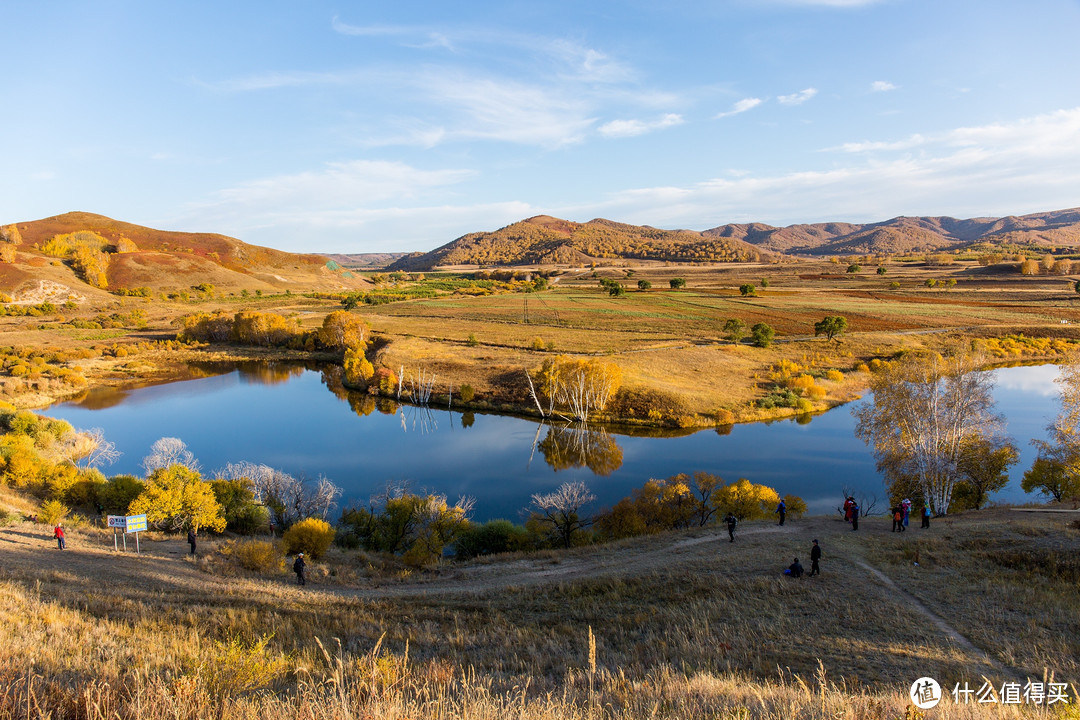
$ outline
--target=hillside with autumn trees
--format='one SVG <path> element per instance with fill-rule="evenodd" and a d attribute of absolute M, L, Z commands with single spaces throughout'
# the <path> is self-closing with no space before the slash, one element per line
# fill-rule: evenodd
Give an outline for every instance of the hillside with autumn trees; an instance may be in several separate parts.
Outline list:
<path fill-rule="evenodd" d="M 62 285 L 81 294 L 101 290 L 115 293 L 186 290 L 196 285 L 211 286 L 223 291 L 357 290 L 369 283 L 323 255 L 291 253 L 250 244 L 224 235 L 157 230 L 87 212 L 72 212 L 34 221 L 11 223 L 0 228 L 0 289 L 11 297 L 42 282 Z"/>
<path fill-rule="evenodd" d="M 724 237 L 707 237 L 699 232 L 687 230 L 662 230 L 647 226 L 637 226 L 600 219 L 579 223 L 546 216 L 537 216 L 507 226 L 493 232 L 470 233 L 427 253 L 407 256 L 388 266 L 392 270 L 419 271 L 447 265 L 503 265 L 587 263 L 595 259 L 626 258 L 680 262 L 749 262 L 771 259 L 775 254 L 755 247 L 742 240 Z"/>
<path fill-rule="evenodd" d="M 998 218 L 989 217 L 966 219 L 947 217 L 898 217 L 876 223 L 860 224 L 833 222 L 775 227 L 761 223 L 728 224 L 704 231 L 702 235 L 708 238 L 726 238 L 743 241 L 770 252 L 797 255 L 890 255 L 917 252 L 965 249 L 973 246 L 1041 248 L 1047 250 L 1080 244 L 1080 208 Z"/>

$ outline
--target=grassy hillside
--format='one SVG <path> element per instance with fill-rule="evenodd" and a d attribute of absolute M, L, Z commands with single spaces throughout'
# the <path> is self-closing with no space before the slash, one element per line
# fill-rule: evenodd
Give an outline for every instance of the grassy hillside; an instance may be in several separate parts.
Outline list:
<path fill-rule="evenodd" d="M 666 231 L 646 226 L 635 226 L 599 219 L 582 224 L 545 216 L 537 216 L 491 232 L 470 233 L 428 253 L 407 256 L 393 263 L 388 269 L 409 271 L 428 270 L 436 266 L 482 264 L 488 265 L 561 264 L 587 263 L 599 258 L 627 258 L 683 262 L 716 262 L 759 261 L 772 255 L 739 240 L 719 236 L 707 237 L 700 233 L 687 230 Z"/>
<path fill-rule="evenodd" d="M 13 262 L 0 263 L 0 290 L 14 296 L 42 279 L 60 281 L 44 270 L 48 266 L 64 266 L 74 271 L 65 277 L 75 293 L 122 289 L 147 288 L 154 292 L 183 290 L 205 282 L 225 291 L 273 291 L 346 290 L 363 288 L 367 282 L 321 255 L 289 253 L 249 244 L 223 235 L 156 230 L 85 212 L 72 212 L 40 220 L 14 223 L 17 233 Z M 64 253 L 55 239 L 76 237 L 68 244 L 95 245 L 99 247 L 70 248 Z M 86 262 L 94 264 L 95 274 L 87 274 Z M 88 251 L 86 256 L 76 256 L 75 250 Z"/>
<path fill-rule="evenodd" d="M 425 572 L 411 571 L 379 557 L 338 550 L 312 567 L 310 584 L 298 589 L 284 567 L 255 574 L 236 566 L 234 544 L 203 540 L 196 563 L 187 558 L 184 538 L 144 534 L 143 555 L 115 554 L 107 531 L 85 527 L 68 531 L 68 551 L 57 551 L 48 527 L 17 520 L 0 530 L 0 625 L 7 640 L 0 649 L 0 717 L 280 718 L 315 717 L 505 718 L 842 718 L 846 719 L 1076 717 L 1056 710 L 1040 715 L 1033 706 L 944 704 L 923 716 L 910 707 L 907 691 L 914 679 L 927 674 L 945 686 L 1052 679 L 1065 683 L 1071 703 L 1078 703 L 1077 586 L 1080 537 L 1073 515 L 990 510 L 932 522 L 931 529 L 892 535 L 884 518 L 865 518 L 856 534 L 835 517 L 740 525 L 734 544 L 713 527 L 561 552 L 500 556 Z M 780 573 L 794 555 L 804 557 L 815 537 L 824 547 L 821 577 L 790 580 Z"/>

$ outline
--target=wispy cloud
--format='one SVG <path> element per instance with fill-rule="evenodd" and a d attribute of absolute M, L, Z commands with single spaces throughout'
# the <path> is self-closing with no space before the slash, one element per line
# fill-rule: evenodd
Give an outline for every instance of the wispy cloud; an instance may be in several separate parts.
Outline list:
<path fill-rule="evenodd" d="M 898 86 L 890 82 L 882 80 L 871 82 L 870 89 L 874 92 L 885 92 L 898 89 Z"/>
<path fill-rule="evenodd" d="M 254 74 L 236 78 L 230 78 L 214 81 L 192 80 L 193 84 L 218 92 L 239 93 L 301 87 L 339 85 L 352 85 L 367 81 L 375 77 L 372 73 L 360 70 L 342 70 L 340 71 L 314 72 L 301 71 L 287 72 L 278 72 L 274 71 Z"/>
<path fill-rule="evenodd" d="M 681 115 L 670 113 L 654 121 L 644 121 L 635 119 L 627 120 L 615 120 L 598 127 L 599 134 L 609 138 L 630 137 L 642 135 L 657 130 L 682 124 L 684 121 Z"/>
<path fill-rule="evenodd" d="M 1080 187 L 1080 107 L 1005 123 L 956 129 L 933 138 L 915 136 L 892 143 L 894 148 L 920 146 L 918 154 L 906 153 L 892 160 L 869 156 L 865 162 L 823 170 L 811 170 L 771 176 L 722 177 L 688 186 L 639 188 L 614 194 L 605 201 L 564 210 L 571 217 L 609 216 L 629 222 L 702 229 L 728 222 L 760 221 L 778 224 L 832 220 L 869 221 L 905 214 L 945 214 L 964 217 L 1029 212 L 1077 205 L 1075 188 Z"/>
<path fill-rule="evenodd" d="M 918 133 L 907 138 L 894 141 L 869 141 L 845 143 L 839 146 L 824 149 L 823 152 L 834 151 L 840 151 L 850 153 L 858 153 L 878 151 L 893 151 L 910 149 L 926 143 L 926 138 Z"/>
<path fill-rule="evenodd" d="M 813 98 L 819 91 L 815 88 L 811 87 L 792 94 L 778 96 L 778 100 L 781 104 L 790 106 L 799 105 Z"/>
<path fill-rule="evenodd" d="M 719 113 L 714 117 L 718 119 L 731 116 L 746 112 L 756 107 L 764 102 L 761 98 L 751 97 L 738 100 L 733 106 L 732 110 Z"/>

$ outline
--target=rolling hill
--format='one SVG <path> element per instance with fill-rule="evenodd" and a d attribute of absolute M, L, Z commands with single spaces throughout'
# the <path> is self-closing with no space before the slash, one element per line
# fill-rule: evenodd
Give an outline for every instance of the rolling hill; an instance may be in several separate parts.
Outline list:
<path fill-rule="evenodd" d="M 0 289 L 12 296 L 42 282 L 68 284 L 77 295 L 144 287 L 156 292 L 181 291 L 202 283 L 212 284 L 220 292 L 256 291 L 269 292 L 322 290 L 327 291 L 353 290 L 366 286 L 369 282 L 322 255 L 290 253 L 253 245 L 219 234 L 177 232 L 152 229 L 85 212 L 72 212 L 39 220 L 16 223 L 4 227 L 5 241 L 16 246 L 13 262 L 0 264 Z"/>
<path fill-rule="evenodd" d="M 1080 245 L 1080 208 L 1000 218 L 957 219 L 949 217 L 898 217 L 882 222 L 866 224 L 836 223 L 805 224 L 777 227 L 757 223 L 724 225 L 704 231 L 703 236 L 741 240 L 771 252 L 798 255 L 880 255 L 958 249 L 981 243 L 992 245 L 1042 246 L 1048 248 Z"/>
<path fill-rule="evenodd" d="M 753 246 L 742 239 L 717 235 L 708 237 L 699 232 L 687 230 L 662 230 L 647 226 L 636 226 L 600 219 L 579 223 L 546 216 L 536 216 L 510 225 L 493 232 L 470 233 L 427 253 L 406 256 L 391 264 L 387 269 L 411 271 L 429 270 L 436 266 L 459 265 L 515 265 L 557 263 L 587 263 L 598 259 L 627 258 L 689 262 L 726 262 L 767 260 L 775 256 L 773 252 Z"/>

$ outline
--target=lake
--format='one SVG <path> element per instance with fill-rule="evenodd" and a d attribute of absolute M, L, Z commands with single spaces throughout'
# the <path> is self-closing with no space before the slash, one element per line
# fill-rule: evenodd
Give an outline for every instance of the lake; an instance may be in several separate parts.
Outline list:
<path fill-rule="evenodd" d="M 333 379 L 333 370 L 282 364 L 248 363 L 226 367 L 192 366 L 192 379 L 123 391 L 91 391 L 80 400 L 56 405 L 45 412 L 82 429 L 100 427 L 124 454 L 105 474 L 142 474 L 141 461 L 158 437 L 180 437 L 199 460 L 205 473 L 245 459 L 313 479 L 323 474 L 345 490 L 339 507 L 365 503 L 390 483 L 407 482 L 411 489 L 444 492 L 452 502 L 461 494 L 476 497 L 475 519 L 507 518 L 515 521 L 534 493 L 551 491 L 565 481 L 585 481 L 598 498 L 591 509 L 614 503 L 647 480 L 703 470 L 732 481 L 741 477 L 804 497 L 812 514 L 829 513 L 841 503 L 845 489 L 885 502 L 884 488 L 869 450 L 854 434 L 853 403 L 813 417 L 733 426 L 724 433 L 710 429 L 645 436 L 628 431 L 591 427 L 585 430 L 508 416 L 403 406 L 344 391 Z M 991 497 L 1000 503 L 1029 501 L 1019 481 L 1036 456 L 1029 440 L 1045 436 L 1045 427 L 1059 411 L 1056 365 L 997 368 L 995 399 L 1022 457 L 1012 469 L 1009 487 Z"/>

